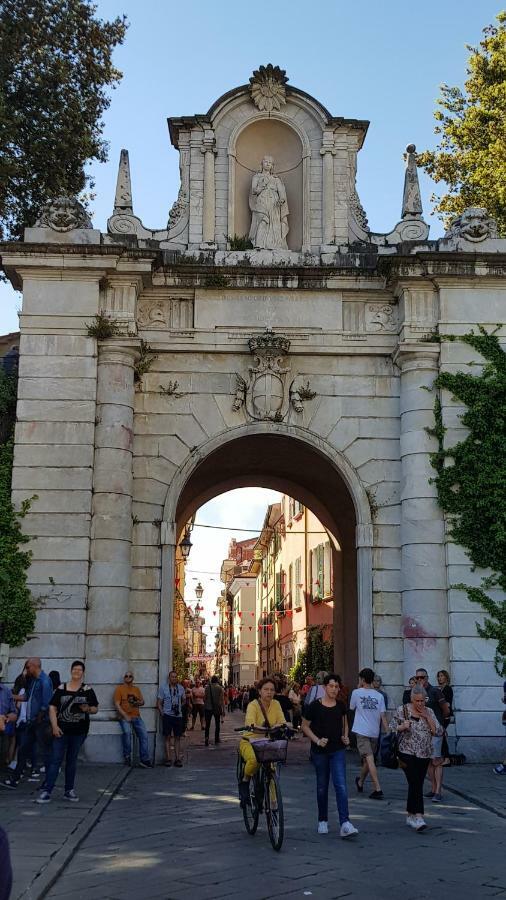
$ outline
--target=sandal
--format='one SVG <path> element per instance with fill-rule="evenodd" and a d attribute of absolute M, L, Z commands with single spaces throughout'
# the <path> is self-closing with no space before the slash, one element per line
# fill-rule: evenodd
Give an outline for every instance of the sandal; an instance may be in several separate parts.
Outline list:
<path fill-rule="evenodd" d="M 358 775 L 355 779 L 355 783 L 357 790 L 359 793 L 363 793 L 363 788 L 364 790 L 363 784 L 360 783 L 360 779 Z"/>

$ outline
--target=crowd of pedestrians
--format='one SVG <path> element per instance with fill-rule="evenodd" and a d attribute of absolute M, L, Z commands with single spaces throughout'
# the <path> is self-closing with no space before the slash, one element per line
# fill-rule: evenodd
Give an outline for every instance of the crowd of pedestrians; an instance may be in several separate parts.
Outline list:
<path fill-rule="evenodd" d="M 361 767 L 354 779 L 357 794 L 362 795 L 369 779 L 369 798 L 381 801 L 384 797 L 377 765 L 383 735 L 397 735 L 397 761 L 407 780 L 406 824 L 417 832 L 425 828 L 424 799 L 438 804 L 442 799 L 444 766 L 451 763 L 446 730 L 453 717 L 453 692 L 447 670 L 437 672 L 437 686 L 430 683 L 426 668 L 418 668 L 404 691 L 401 704 L 387 717 L 388 700 L 379 675 L 366 666 L 358 674 L 358 687 L 350 692 L 338 674 L 322 672 L 306 677 L 303 684 L 289 683 L 284 675 L 266 677 L 250 686 L 222 685 L 216 675 L 209 679 L 181 680 L 173 670 L 158 691 L 157 705 L 165 745 L 165 766 L 183 767 L 181 740 L 186 731 L 193 731 L 199 723 L 204 745 L 209 747 L 213 725 L 215 746 L 221 742 L 220 731 L 226 712 L 244 711 L 248 725 L 291 723 L 295 733 L 301 731 L 310 741 L 310 759 L 315 771 L 319 834 L 328 832 L 328 789 L 332 780 L 342 838 L 355 835 L 359 830 L 350 822 L 346 781 L 346 750 L 355 746 L 358 752 Z M 39 657 L 30 657 L 11 689 L 0 682 L 0 734 L 9 775 L 0 785 L 15 791 L 23 777 L 39 784 L 38 804 L 49 803 L 64 761 L 64 800 L 78 801 L 75 786 L 78 755 L 90 728 L 90 717 L 97 713 L 99 704 L 94 688 L 85 682 L 85 664 L 78 659 L 72 663 L 69 681 L 62 681 L 58 672 L 44 673 Z M 119 722 L 121 746 L 125 764 L 132 765 L 132 736 L 138 741 L 140 767 L 153 768 L 147 729 L 140 712 L 145 703 L 141 689 L 135 684 L 134 673 L 130 668 L 114 691 L 113 703 Z M 249 791 L 247 783 L 256 770 L 254 754 L 245 733 L 238 748 L 244 762 L 244 782 L 240 790 L 241 803 L 247 802 Z M 496 775 L 506 774 L 506 760 L 493 768 Z M 503 700 L 506 704 L 506 681 Z"/>

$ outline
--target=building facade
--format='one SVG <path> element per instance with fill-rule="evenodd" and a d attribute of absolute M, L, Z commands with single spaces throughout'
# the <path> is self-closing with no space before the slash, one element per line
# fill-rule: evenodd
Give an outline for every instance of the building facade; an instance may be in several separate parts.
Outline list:
<path fill-rule="evenodd" d="M 179 156 L 182 186 L 163 229 L 148 229 L 134 213 L 127 152 L 122 152 L 114 208 L 105 233 L 93 228 L 83 209 L 71 198 L 55 198 L 22 242 L 0 245 L 2 266 L 15 287 L 23 290 L 13 498 L 16 504 L 36 494 L 25 523 L 33 554 L 29 578 L 34 595 L 42 597 L 34 639 L 11 651 L 10 676 L 18 675 L 23 658 L 34 652 L 63 674 L 74 657 L 86 658 L 87 677 L 99 692 L 100 710 L 86 745 L 90 756 L 104 760 L 120 754 L 111 692 L 131 664 L 146 699 L 145 721 L 157 740 L 156 691 L 172 660 L 176 551 L 188 520 L 203 502 L 230 488 L 251 485 L 273 487 L 307 505 L 338 542 L 342 673 L 350 683 L 359 664 L 379 667 L 389 694 L 396 699 L 417 665 L 450 670 L 459 714 L 460 746 L 469 756 L 497 755 L 502 734 L 498 713 L 499 681 L 493 667 L 494 646 L 475 634 L 480 612 L 454 584 L 479 582 L 463 550 L 453 544 L 432 483 L 434 380 L 439 372 L 482 362 L 466 347 L 443 336 L 464 334 L 480 323 L 504 337 L 506 244 L 484 210 L 467 210 L 441 240 L 432 241 L 422 215 L 414 146 L 407 148 L 401 220 L 383 235 L 371 230 L 356 190 L 356 168 L 369 123 L 332 115 L 317 99 L 288 84 L 284 71 L 269 65 L 217 100 L 206 114 L 169 119 L 170 139 Z M 464 435 L 458 405 L 443 391 L 440 396 L 447 443 Z"/>

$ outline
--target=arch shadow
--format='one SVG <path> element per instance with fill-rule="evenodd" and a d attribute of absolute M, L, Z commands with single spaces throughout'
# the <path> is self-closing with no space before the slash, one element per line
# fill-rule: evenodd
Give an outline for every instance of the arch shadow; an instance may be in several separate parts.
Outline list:
<path fill-rule="evenodd" d="M 326 529 L 337 538 L 342 552 L 342 603 L 334 605 L 334 633 L 337 663 L 348 683 L 354 683 L 358 667 L 373 663 L 372 620 L 372 527 L 370 506 L 364 486 L 347 460 L 325 441 L 305 429 L 276 423 L 254 423 L 232 429 L 209 440 L 193 452 L 176 472 L 167 494 L 164 512 L 164 528 L 162 564 L 162 593 L 160 633 L 160 676 L 166 669 L 172 654 L 173 567 L 175 546 L 187 521 L 204 503 L 232 489 L 255 486 L 275 489 L 298 499 L 318 517 Z"/>

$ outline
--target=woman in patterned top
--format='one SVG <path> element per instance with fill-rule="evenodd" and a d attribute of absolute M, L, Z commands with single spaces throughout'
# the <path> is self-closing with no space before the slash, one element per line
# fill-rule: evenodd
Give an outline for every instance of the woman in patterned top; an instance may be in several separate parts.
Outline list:
<path fill-rule="evenodd" d="M 420 684 L 411 689 L 411 702 L 397 708 L 391 720 L 389 727 L 400 735 L 399 744 L 399 761 L 405 773 L 408 784 L 407 811 L 406 825 L 420 832 L 427 827 L 424 820 L 423 785 L 432 753 L 432 737 L 441 735 L 443 730 L 431 709 L 426 707 L 427 693 Z"/>

